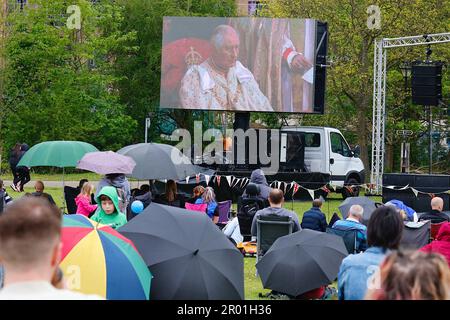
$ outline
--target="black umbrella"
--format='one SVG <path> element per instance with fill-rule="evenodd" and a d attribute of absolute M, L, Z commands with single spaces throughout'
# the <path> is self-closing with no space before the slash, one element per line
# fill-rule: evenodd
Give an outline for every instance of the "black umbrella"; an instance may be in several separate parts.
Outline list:
<path fill-rule="evenodd" d="M 303 229 L 302 231 L 278 238 L 269 250 L 257 264 L 256 267 L 261 278 L 264 288 L 270 289 L 293 296 L 297 296 L 309 291 L 331 283 L 336 279 L 342 260 L 348 255 L 347 250 L 341 237 L 334 235 L 315 231 L 307 229 Z"/>
<path fill-rule="evenodd" d="M 192 164 L 189 158 L 182 154 L 180 150 L 170 145 L 154 143 L 142 143 L 138 144 L 127 146 L 117 151 L 117 153 L 128 156 L 134 159 L 136 165 L 131 175 L 131 177 L 142 180 L 159 179 L 172 179 L 176 180 L 185 178 L 196 174 L 202 172 L 203 169 L 198 166 Z"/>
<path fill-rule="evenodd" d="M 150 295 L 151 299 L 174 300 L 188 299 L 211 300 L 224 299 L 229 300 L 244 299 L 243 256 L 217 227 L 206 214 L 153 203 L 141 213 L 125 225 L 119 229 L 119 232 L 132 241 L 135 245 L 147 264 L 154 277 L 152 283 Z"/>
<path fill-rule="evenodd" d="M 363 219 L 362 223 L 367 224 L 373 212 L 377 207 L 377 205 L 374 201 L 367 197 L 349 197 L 344 200 L 339 207 L 339 209 L 344 219 L 348 217 L 349 210 L 352 205 L 358 205 L 362 206 L 364 211 L 363 214 Z"/>

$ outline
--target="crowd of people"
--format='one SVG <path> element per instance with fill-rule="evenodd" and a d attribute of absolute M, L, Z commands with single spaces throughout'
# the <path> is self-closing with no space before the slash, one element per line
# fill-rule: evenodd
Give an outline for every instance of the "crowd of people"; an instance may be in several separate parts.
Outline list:
<path fill-rule="evenodd" d="M 342 261 L 337 278 L 337 291 L 329 286 L 322 286 L 292 299 L 328 299 L 333 295 L 342 300 L 383 299 L 450 299 L 450 223 L 447 215 L 443 211 L 443 200 L 435 196 L 431 201 L 432 211 L 415 218 L 413 214 L 405 214 L 405 208 L 391 203 L 381 206 L 373 211 L 368 222 L 363 224 L 364 208 L 359 205 L 351 205 L 346 219 L 333 218 L 328 224 L 325 215 L 322 211 L 323 199 L 314 199 L 311 209 L 304 212 L 301 223 L 296 213 L 284 208 L 284 194 L 282 190 L 269 187 L 262 171 L 258 170 L 253 173 L 244 193 L 239 199 L 237 212 L 233 211 L 229 221 L 221 229 L 236 247 L 244 241 L 238 217 L 241 212 L 250 212 L 247 203 L 256 204 L 251 223 L 251 241 L 255 241 L 258 232 L 256 226 L 259 218 L 265 216 L 288 217 L 292 224 L 292 233 L 307 229 L 330 233 L 334 231 L 355 231 L 355 249 Z M 61 213 L 50 194 L 46 193 L 43 181 L 35 181 L 35 191 L 15 201 L 9 197 L 0 179 L 0 194 L 4 200 L 0 205 L 4 213 L 0 215 L 0 289 L 0 299 L 98 299 L 99 297 L 79 295 L 64 289 L 61 271 L 58 267 L 58 254 L 61 229 Z M 179 207 L 200 206 L 213 222 L 217 224 L 218 206 L 213 188 L 196 185 L 191 198 L 186 198 L 177 193 L 177 183 L 172 180 L 167 181 L 164 193 L 157 195 L 151 183 L 142 185 L 139 189 L 132 189 L 125 175 L 106 175 L 98 184 L 96 193 L 94 184 L 86 179 L 81 180 L 77 189 L 79 193 L 75 199 L 76 213 L 117 229 L 138 214 L 131 211 L 131 204 L 138 199 L 146 207 L 152 202 Z M 403 250 L 400 246 L 405 221 L 424 220 L 442 224 L 434 240 L 419 250 Z"/>

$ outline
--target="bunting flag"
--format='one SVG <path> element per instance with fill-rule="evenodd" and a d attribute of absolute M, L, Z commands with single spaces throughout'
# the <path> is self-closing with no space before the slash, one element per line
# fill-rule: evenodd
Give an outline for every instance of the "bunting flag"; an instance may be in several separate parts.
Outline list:
<path fill-rule="evenodd" d="M 243 177 L 242 182 L 240 186 L 242 188 L 244 188 L 248 180 L 249 182 L 249 179 L 248 178 L 244 178 Z"/>
<path fill-rule="evenodd" d="M 187 178 L 186 176 L 186 184 L 188 184 L 190 179 L 189 175 Z"/>
<path fill-rule="evenodd" d="M 313 201 L 315 200 L 314 197 L 314 190 L 308 189 L 306 189 L 310 195 Z"/>
<path fill-rule="evenodd" d="M 198 174 L 196 174 L 196 183 L 199 184 L 200 182 L 200 173 Z"/>
<path fill-rule="evenodd" d="M 328 193 L 332 192 L 326 187 L 328 186 L 324 186 L 320 189 L 327 193 Z"/>
<path fill-rule="evenodd" d="M 232 183 L 232 176 L 226 176 L 226 180 L 227 180 L 229 186 L 231 187 Z"/>
<path fill-rule="evenodd" d="M 207 187 L 208 185 L 210 180 L 210 176 L 208 175 L 204 175 L 206 183 Z"/>
<path fill-rule="evenodd" d="M 412 192 L 414 193 L 417 198 L 419 191 L 413 188 L 411 188 Z"/>
<path fill-rule="evenodd" d="M 240 178 L 234 178 L 234 180 L 232 184 L 232 186 L 233 188 L 238 185 L 241 180 Z"/>
<path fill-rule="evenodd" d="M 293 184 L 293 188 L 292 199 L 294 196 L 298 191 L 300 186 L 295 182 L 293 182 L 294 186 Z"/>

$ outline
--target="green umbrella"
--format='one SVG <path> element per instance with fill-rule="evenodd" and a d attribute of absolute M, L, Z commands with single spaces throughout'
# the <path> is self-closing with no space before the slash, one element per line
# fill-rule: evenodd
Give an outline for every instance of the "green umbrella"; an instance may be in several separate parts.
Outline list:
<path fill-rule="evenodd" d="M 76 167 L 78 162 L 86 153 L 99 151 L 96 147 L 88 143 L 77 141 L 47 141 L 35 145 L 28 150 L 22 157 L 17 166 L 33 167 L 44 166 L 56 167 L 63 168 L 63 194 L 64 192 L 64 167 Z"/>

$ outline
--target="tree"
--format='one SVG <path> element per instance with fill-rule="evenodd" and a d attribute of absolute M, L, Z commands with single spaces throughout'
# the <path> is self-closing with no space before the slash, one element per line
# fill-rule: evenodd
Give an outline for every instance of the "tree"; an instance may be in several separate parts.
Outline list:
<path fill-rule="evenodd" d="M 1 108 L 9 111 L 5 117 L 2 141 L 8 147 L 17 141 L 26 142 L 31 145 L 45 140 L 80 140 L 92 143 L 101 149 L 117 149 L 130 142 L 137 123 L 127 114 L 125 109 L 118 99 L 119 95 L 116 85 L 118 78 L 113 74 L 114 54 L 120 51 L 127 52 L 132 50 L 125 44 L 134 37 L 134 33 L 124 33 L 118 28 L 123 19 L 123 7 L 108 1 L 93 5 L 88 1 L 82 0 L 70 2 L 81 7 L 81 30 L 69 29 L 66 24 L 68 17 L 66 0 L 29 0 L 24 10 L 16 11 L 8 15 L 9 27 L 5 50 L 6 65 L 4 74 L 5 82 L 5 98 Z"/>
<path fill-rule="evenodd" d="M 326 125 L 336 126 L 352 133 L 361 147 L 361 157 L 366 168 L 370 168 L 369 163 L 369 152 L 371 135 L 373 72 L 373 47 L 375 39 L 397 37 L 413 35 L 446 32 L 449 13 L 448 1 L 400 0 L 357 1 L 353 0 L 332 1 L 322 0 L 274 0 L 268 2 L 268 14 L 275 17 L 304 18 L 312 18 L 328 22 L 329 30 L 329 54 L 335 62 L 332 68 L 328 69 L 326 112 L 325 116 L 303 116 L 304 123 L 320 123 Z M 402 104 L 402 90 L 391 90 L 395 88 L 403 88 L 402 81 L 398 70 L 388 72 L 387 123 L 388 143 L 392 144 L 396 141 L 390 138 L 393 124 L 397 121 L 399 116 L 398 112 L 391 112 L 393 106 L 398 106 Z M 388 61 L 388 70 L 397 66 L 403 60 L 413 60 L 423 56 L 416 47 L 389 52 Z M 371 5 L 378 5 L 381 13 L 381 23 L 379 29 L 369 29 L 367 8 Z M 448 57 L 449 52 L 444 49 L 442 53 L 444 57 Z"/>

